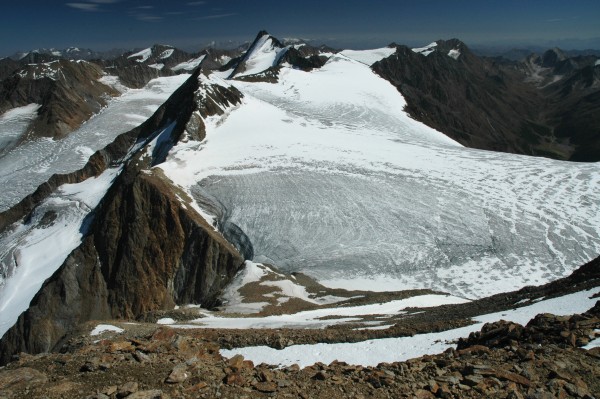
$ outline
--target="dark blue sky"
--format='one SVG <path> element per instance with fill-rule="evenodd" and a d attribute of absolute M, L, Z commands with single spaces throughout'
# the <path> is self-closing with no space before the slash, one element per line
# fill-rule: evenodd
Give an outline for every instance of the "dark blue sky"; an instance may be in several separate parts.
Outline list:
<path fill-rule="evenodd" d="M 596 0 L 419 0 L 348 0 L 344 1 L 322 0 L 237 0 L 173 1 L 161 0 L 9 0 L 4 3 L 0 28 L 0 55 L 9 55 L 17 51 L 39 48 L 78 46 L 99 50 L 142 47 L 157 43 L 171 44 L 188 50 L 198 50 L 212 40 L 223 42 L 252 40 L 259 30 L 265 29 L 277 37 L 298 37 L 312 39 L 338 47 L 366 48 L 385 45 L 393 41 L 408 45 L 425 44 L 437 39 L 457 37 L 470 45 L 495 44 L 519 46 L 529 44 L 570 48 L 600 48 L 600 1 Z"/>

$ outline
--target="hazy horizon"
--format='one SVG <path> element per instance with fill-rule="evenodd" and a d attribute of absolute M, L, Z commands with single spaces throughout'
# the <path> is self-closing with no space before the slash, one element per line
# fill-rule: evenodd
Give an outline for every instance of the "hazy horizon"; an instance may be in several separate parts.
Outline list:
<path fill-rule="evenodd" d="M 540 48 L 558 47 L 569 50 L 600 49 L 600 29 L 597 22 L 600 16 L 600 2 L 581 0 L 567 2 L 552 0 L 527 2 L 512 0 L 502 2 L 422 0 L 388 2 L 383 0 L 361 1 L 357 0 L 327 1 L 306 0 L 300 3 L 290 3 L 271 0 L 258 1 L 253 3 L 236 0 L 218 2 L 214 0 L 161 2 L 157 0 L 81 0 L 67 1 L 24 0 L 7 7 L 9 19 L 0 26 L 0 31 L 5 39 L 0 46 L 0 56 L 10 56 L 17 52 L 43 48 L 61 49 L 73 46 L 98 51 L 141 48 L 157 43 L 164 43 L 190 51 L 198 51 L 212 41 L 237 44 L 253 40 L 258 30 L 265 29 L 278 38 L 296 37 L 338 48 L 370 48 L 384 46 L 392 42 L 414 46 L 423 45 L 439 39 L 458 38 L 471 47 Z"/>

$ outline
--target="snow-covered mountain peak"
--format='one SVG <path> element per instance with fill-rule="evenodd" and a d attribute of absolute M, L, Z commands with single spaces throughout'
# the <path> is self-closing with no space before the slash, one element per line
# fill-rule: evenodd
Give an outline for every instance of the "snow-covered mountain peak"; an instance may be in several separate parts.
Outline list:
<path fill-rule="evenodd" d="M 251 46 L 246 52 L 239 63 L 231 74 L 229 78 L 253 75 L 262 72 L 271 67 L 275 66 L 285 53 L 289 47 L 284 45 L 277 39 L 265 31 L 260 31 Z"/>
<path fill-rule="evenodd" d="M 151 48 L 147 48 L 135 53 L 130 55 L 126 58 L 132 59 L 132 57 L 136 61 L 142 63 L 149 59 L 152 54 L 152 50 Z"/>
<path fill-rule="evenodd" d="M 413 52 L 427 56 L 433 52 L 434 52 L 436 47 L 437 47 L 437 42 L 433 42 L 423 47 L 417 48 L 412 48 Z"/>

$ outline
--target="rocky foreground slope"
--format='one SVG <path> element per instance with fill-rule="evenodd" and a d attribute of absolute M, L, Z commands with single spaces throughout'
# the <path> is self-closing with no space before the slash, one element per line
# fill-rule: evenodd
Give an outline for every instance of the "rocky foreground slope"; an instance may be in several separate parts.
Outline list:
<path fill-rule="evenodd" d="M 226 360 L 220 355 L 218 341 L 225 332 L 212 330 L 185 330 L 145 325 L 119 333 L 108 331 L 94 337 L 84 335 L 74 339 L 63 347 L 63 353 L 30 355 L 24 353 L 14 357 L 12 362 L 0 371 L 0 396 L 7 398 L 29 397 L 64 398 L 146 398 L 241 398 L 272 397 L 329 398 L 333 397 L 376 398 L 593 398 L 600 394 L 600 348 L 588 350 L 578 348 L 597 334 L 600 327 L 600 308 L 598 304 L 584 314 L 559 317 L 548 314 L 540 315 L 524 326 L 507 322 L 488 323 L 478 332 L 459 342 L 456 349 L 449 349 L 438 355 L 426 356 L 397 363 L 382 363 L 373 368 L 334 362 L 328 365 L 320 363 L 301 369 L 296 365 L 280 368 L 264 364 L 256 365 L 239 355 Z M 243 332 L 248 337 L 264 334 L 257 330 Z M 285 331 L 279 331 L 278 337 L 285 337 Z"/>

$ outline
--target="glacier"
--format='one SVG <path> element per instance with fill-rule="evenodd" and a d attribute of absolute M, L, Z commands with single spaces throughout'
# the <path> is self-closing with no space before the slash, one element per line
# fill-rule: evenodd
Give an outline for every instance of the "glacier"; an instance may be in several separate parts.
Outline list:
<path fill-rule="evenodd" d="M 164 164 L 158 166 L 174 183 L 191 193 L 203 210 L 211 215 L 217 227 L 234 243 L 237 237 L 226 235 L 232 225 L 251 241 L 253 261 L 272 264 L 287 272 L 302 271 L 327 286 L 352 289 L 393 290 L 429 288 L 472 299 L 547 282 L 570 274 L 574 269 L 600 253 L 600 217 L 598 213 L 600 173 L 599 165 L 567 162 L 465 148 L 439 132 L 412 119 L 402 110 L 406 103 L 400 93 L 363 63 L 341 55 L 335 55 L 320 69 L 306 72 L 282 66 L 278 83 L 225 81 L 212 76 L 213 83 L 233 85 L 245 94 L 244 103 L 224 115 L 207 119 L 207 137 L 203 142 L 178 143 Z"/>
<path fill-rule="evenodd" d="M 115 87 L 125 91 L 121 96 L 111 99 L 106 107 L 76 130 L 63 139 L 57 140 L 42 138 L 21 143 L 17 146 L 6 146 L 5 150 L 0 152 L 0 185 L 6 188 L 0 197 L 0 212 L 7 210 L 33 191 L 55 173 L 70 173 L 84 166 L 91 155 L 111 142 L 119 135 L 139 125 L 149 118 L 190 75 L 184 74 L 175 76 L 152 79 L 143 89 L 128 89 L 119 84 L 117 79 L 106 76 L 101 79 L 106 83 L 112 83 Z M 9 111 L 0 117 L 0 143 L 17 140 L 24 132 L 39 107 L 34 104 Z"/>

